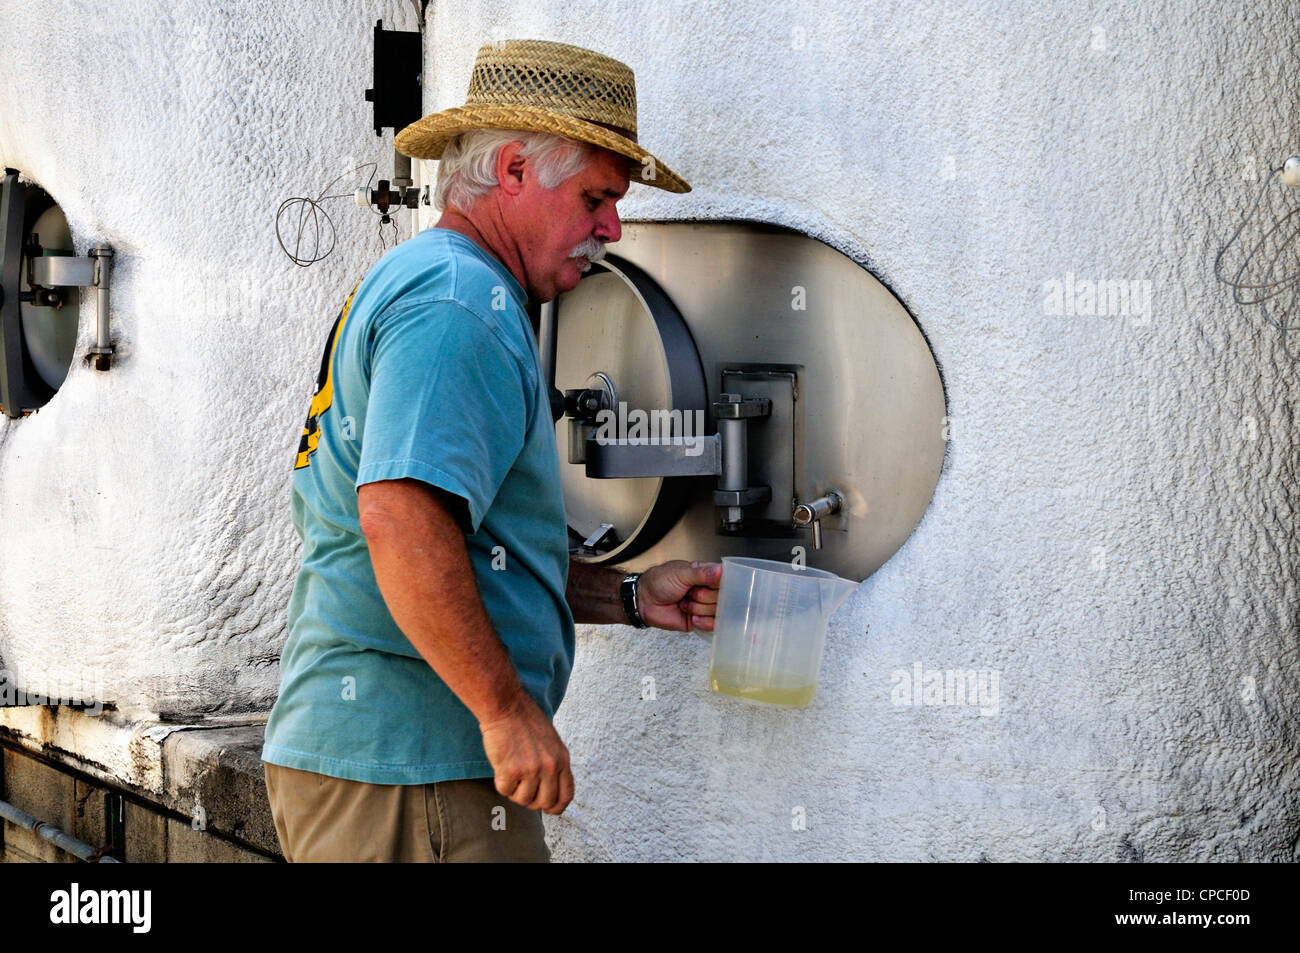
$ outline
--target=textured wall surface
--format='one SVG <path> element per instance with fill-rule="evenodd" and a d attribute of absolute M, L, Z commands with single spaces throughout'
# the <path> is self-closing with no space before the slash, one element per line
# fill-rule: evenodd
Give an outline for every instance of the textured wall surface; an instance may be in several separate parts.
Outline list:
<path fill-rule="evenodd" d="M 77 361 L 55 399 L 26 420 L 0 420 L 0 658 L 26 689 L 54 694 L 74 683 L 129 711 L 192 713 L 269 707 L 275 695 L 287 603 L 300 547 L 287 509 L 290 473 L 326 335 L 351 284 L 380 252 L 374 220 L 347 199 L 325 203 L 339 226 L 338 247 L 330 257 L 306 270 L 293 264 L 276 245 L 275 218 L 282 200 L 318 194 L 337 174 L 378 159 L 391 171 L 391 145 L 375 137 L 363 91 L 371 85 L 371 29 L 381 15 L 389 28 L 415 29 L 416 12 L 403 0 L 359 6 L 350 0 L 304 4 L 134 2 L 126 8 L 68 0 L 17 0 L 0 5 L 0 31 L 8 38 L 0 65 L 0 160 L 30 176 L 54 196 L 68 216 L 78 251 L 105 239 L 116 248 L 112 295 L 115 367 L 103 374 Z M 83 296 L 80 354 L 93 339 L 93 295 Z M 347 175 L 332 191 L 350 194 L 370 173 Z"/>
<path fill-rule="evenodd" d="M 659 3 L 508 5 L 467 0 L 430 6 L 425 108 L 459 105 L 477 46 L 502 37 L 541 37 L 594 47 L 637 69 L 642 141 L 695 186 L 685 197 L 635 187 L 619 207 L 626 219 L 755 218 L 801 229 L 869 266 L 915 315 L 945 376 L 950 452 L 931 508 L 905 547 L 849 600 L 831 623 L 818 696 L 808 711 L 763 710 L 706 692 L 707 637 L 587 626 L 558 726 L 574 754 L 577 800 L 548 826 L 559 859 L 1296 859 L 1300 824 L 1297 784 L 1297 375 L 1274 332 L 1236 308 L 1212 276 L 1212 259 L 1269 168 L 1296 150 L 1295 3 L 940 3 Z M 90 4 L 9 2 L 0 11 L 6 36 L 38 22 L 66 57 L 67 74 L 50 83 L 44 56 L 21 48 L 0 63 L 0 158 L 34 175 L 64 203 L 80 246 L 107 237 L 121 255 L 114 311 L 122 364 L 107 376 L 77 366 L 55 401 L 31 419 L 0 424 L 0 652 L 11 669 L 92 666 L 114 698 L 146 708 L 252 708 L 270 702 L 297 549 L 286 507 L 290 463 L 324 333 L 346 285 L 377 253 L 365 212 L 340 205 L 343 240 L 333 258 L 304 272 L 280 257 L 270 224 L 281 199 L 323 186 L 346 162 L 387 155 L 368 128 L 368 32 L 376 17 L 410 28 L 409 5 L 245 3 L 137 5 L 138 23 L 94 27 Z M 903 704 L 915 669 L 981 671 L 990 693 L 980 705 L 961 705 Z M 1078 282 L 1123 282 L 1137 313 L 1082 313 Z M 1080 307 L 1056 308 L 1054 280 Z"/>

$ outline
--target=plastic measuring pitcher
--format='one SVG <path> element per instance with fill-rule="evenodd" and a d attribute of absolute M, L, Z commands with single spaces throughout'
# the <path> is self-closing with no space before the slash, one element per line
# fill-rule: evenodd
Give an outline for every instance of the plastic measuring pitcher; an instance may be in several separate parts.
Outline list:
<path fill-rule="evenodd" d="M 756 702 L 807 708 L 814 697 L 828 619 L 858 584 L 825 571 L 794 566 L 789 563 L 755 558 L 724 557 L 713 636 L 710 682 L 711 690 Z"/>

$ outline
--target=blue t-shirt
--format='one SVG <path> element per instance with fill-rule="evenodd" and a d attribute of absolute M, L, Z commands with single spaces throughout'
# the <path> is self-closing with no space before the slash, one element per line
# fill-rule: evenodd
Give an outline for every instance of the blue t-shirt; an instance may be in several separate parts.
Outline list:
<path fill-rule="evenodd" d="M 352 292 L 329 337 L 293 474 L 292 517 L 303 544 L 303 559 L 289 603 L 289 635 L 281 657 L 281 691 L 267 722 L 263 761 L 367 783 L 410 784 L 493 776 L 476 720 L 399 629 L 382 599 L 359 522 L 356 488 L 370 482 L 414 477 L 466 500 L 471 532 L 465 538 L 480 596 L 525 688 L 550 717 L 564 695 L 574 656 L 574 620 L 564 596 L 568 571 L 568 541 L 554 428 L 523 288 L 502 264 L 460 233 L 431 227 L 387 252 Z"/>

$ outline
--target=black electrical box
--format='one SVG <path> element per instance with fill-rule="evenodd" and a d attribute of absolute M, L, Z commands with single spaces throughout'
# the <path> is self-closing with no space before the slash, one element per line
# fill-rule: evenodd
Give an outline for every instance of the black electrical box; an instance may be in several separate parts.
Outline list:
<path fill-rule="evenodd" d="M 373 104 L 374 126 L 377 137 L 387 127 L 398 131 L 423 116 L 421 79 L 422 65 L 422 34 L 417 31 L 383 30 L 382 19 L 377 21 L 374 30 L 373 88 L 366 90 L 365 99 Z"/>

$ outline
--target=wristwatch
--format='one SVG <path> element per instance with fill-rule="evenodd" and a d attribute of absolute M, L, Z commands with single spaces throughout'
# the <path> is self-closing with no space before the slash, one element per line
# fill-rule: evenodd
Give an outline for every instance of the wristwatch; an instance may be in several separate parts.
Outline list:
<path fill-rule="evenodd" d="M 620 588 L 624 609 L 629 623 L 636 628 L 648 628 L 647 624 L 640 615 L 637 594 L 637 581 L 641 573 L 628 574 L 622 581 Z"/>

